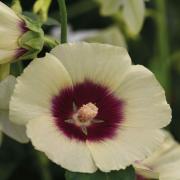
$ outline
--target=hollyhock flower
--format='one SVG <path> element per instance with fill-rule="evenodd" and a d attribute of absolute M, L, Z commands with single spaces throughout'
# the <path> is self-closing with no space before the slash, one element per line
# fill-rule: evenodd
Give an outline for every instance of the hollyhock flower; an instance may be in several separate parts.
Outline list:
<path fill-rule="evenodd" d="M 11 76 L 8 76 L 8 77 L 1 81 L 0 84 L 0 131 L 19 142 L 24 143 L 28 142 L 28 139 L 26 135 L 26 131 L 25 126 L 21 126 L 13 123 L 10 121 L 9 120 L 9 104 L 12 93 L 13 92 L 16 81 L 15 77 Z"/>
<path fill-rule="evenodd" d="M 0 45 L 0 64 L 2 64 L 6 63 L 20 59 L 24 59 L 28 57 L 30 58 L 35 56 L 43 46 L 43 33 L 39 25 L 34 23 L 29 19 L 21 15 L 17 15 L 13 10 L 0 1 L 0 40 L 1 38 Z"/>
<path fill-rule="evenodd" d="M 158 129 L 167 125 L 170 121 L 171 117 L 170 108 L 165 99 L 164 91 L 151 72 L 141 65 L 132 65 L 131 60 L 127 52 L 124 48 L 109 45 L 93 43 L 79 43 L 75 44 L 65 44 L 58 46 L 52 50 L 51 54 L 47 54 L 44 58 L 35 60 L 27 67 L 22 75 L 17 79 L 17 83 L 10 104 L 10 116 L 12 121 L 27 126 L 27 135 L 31 140 L 36 149 L 42 151 L 54 162 L 71 171 L 85 172 L 94 173 L 98 168 L 102 171 L 107 172 L 114 170 L 124 169 L 135 161 L 143 159 L 152 152 L 163 139 L 162 133 Z"/>
<path fill-rule="evenodd" d="M 137 174 L 139 174 L 139 178 L 141 175 L 141 178 L 145 180 L 147 179 L 151 179 L 170 180 L 176 180 L 180 179 L 180 173 L 179 169 L 180 165 L 180 146 L 173 138 L 168 132 L 164 131 L 164 133 L 166 137 L 164 141 L 160 147 L 149 157 L 146 159 L 142 161 L 138 161 L 134 166 L 136 170 Z"/>

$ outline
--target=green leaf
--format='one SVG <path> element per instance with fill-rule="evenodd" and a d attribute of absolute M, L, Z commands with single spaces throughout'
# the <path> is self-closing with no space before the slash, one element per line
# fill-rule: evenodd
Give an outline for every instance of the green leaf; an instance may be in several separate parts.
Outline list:
<path fill-rule="evenodd" d="M 21 74 L 23 71 L 23 65 L 21 61 L 16 61 L 18 62 L 11 63 L 10 70 L 10 74 L 16 77 L 18 77 L 20 74 L 21 76 Z"/>
<path fill-rule="evenodd" d="M 171 55 L 170 59 L 171 58 L 172 65 L 179 74 L 180 72 L 180 50 L 179 50 L 175 52 Z"/>
<path fill-rule="evenodd" d="M 16 169 L 17 165 L 14 163 L 7 163 L 3 165 L 0 165 L 1 169 L 0 167 L 0 174 L 1 180 L 8 180 L 12 174 L 15 169 Z"/>
<path fill-rule="evenodd" d="M 98 171 L 92 174 L 84 173 L 78 173 L 74 172 L 66 171 L 65 178 L 66 176 L 66 180 L 135 180 L 135 172 L 133 168 L 134 167 L 129 167 L 124 170 L 114 171 L 107 173 L 103 173 L 105 172 Z"/>
<path fill-rule="evenodd" d="M 37 22 L 42 23 L 38 15 L 33 13 L 34 12 L 24 11 L 22 12 L 23 16 L 27 17 L 33 20 L 34 21 L 39 21 Z"/>
<path fill-rule="evenodd" d="M 43 23 L 43 25 L 50 26 L 59 26 L 60 24 L 56 19 L 49 17 L 48 17 L 47 21 Z"/>
<path fill-rule="evenodd" d="M 0 179 L 3 180 L 9 180 L 10 178 L 15 179 L 17 179 L 13 177 L 12 178 L 13 174 L 20 164 L 25 157 L 27 157 L 27 149 L 26 149 L 20 144 L 10 139 L 5 136 L 3 136 L 3 142 L 0 148 L 0 160 L 1 158 L 0 165 Z"/>

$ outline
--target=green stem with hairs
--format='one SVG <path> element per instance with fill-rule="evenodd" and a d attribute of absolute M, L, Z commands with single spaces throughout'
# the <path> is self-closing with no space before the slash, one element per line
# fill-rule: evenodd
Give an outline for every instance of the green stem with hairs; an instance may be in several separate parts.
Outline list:
<path fill-rule="evenodd" d="M 45 155 L 43 153 L 36 151 L 35 154 L 37 164 L 39 167 L 40 172 L 41 180 L 52 180 L 52 178 L 51 174 L 49 170 L 49 161 Z"/>
<path fill-rule="evenodd" d="M 156 75 L 162 85 L 165 88 L 168 98 L 170 94 L 171 85 L 170 82 L 170 51 L 168 35 L 168 29 L 166 13 L 166 0 L 156 0 L 156 10 L 155 19 L 157 31 L 157 43 L 156 47 L 157 52 L 156 56 L 157 56 L 155 64 L 156 65 L 155 72 Z"/>
<path fill-rule="evenodd" d="M 61 43 L 66 43 L 67 41 L 67 12 L 66 7 L 65 0 L 58 0 L 58 3 L 60 12 L 60 16 L 61 30 Z"/>

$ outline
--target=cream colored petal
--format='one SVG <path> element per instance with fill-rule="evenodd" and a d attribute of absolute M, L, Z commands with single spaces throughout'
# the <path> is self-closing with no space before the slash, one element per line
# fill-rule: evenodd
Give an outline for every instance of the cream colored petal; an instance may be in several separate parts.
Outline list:
<path fill-rule="evenodd" d="M 180 146 L 173 138 L 170 134 L 165 131 L 162 133 L 164 133 L 166 137 L 165 140 L 157 150 L 150 156 L 146 159 L 141 162 L 133 164 L 136 169 L 137 173 L 147 178 L 154 178 L 155 173 L 157 177 L 157 178 L 161 180 L 179 180 L 180 178 L 180 173 L 179 169 L 180 165 Z M 146 171 L 145 172 L 144 167 L 146 167 L 150 169 L 148 172 L 148 170 Z"/>
<path fill-rule="evenodd" d="M 13 50 L 18 48 L 19 47 L 18 44 L 18 39 L 22 33 L 21 33 L 19 29 L 15 29 L 15 30 L 10 27 L 1 26 L 0 24 L 0 38 L 1 40 L 0 45 L 0 49 L 3 50 L 3 49 L 6 50 Z"/>
<path fill-rule="evenodd" d="M 124 48 L 104 44 L 92 43 L 79 43 L 73 44 L 66 44 L 58 46 L 53 49 L 51 53 L 55 55 L 63 64 L 66 68 L 70 74 L 72 78 L 74 83 L 81 82 L 86 79 L 92 80 L 98 83 L 103 84 L 107 86 L 112 90 L 116 89 L 123 76 L 131 64 L 131 60 L 127 52 Z"/>
<path fill-rule="evenodd" d="M 165 126 L 170 123 L 171 117 L 171 111 L 170 106 L 166 103 L 165 93 L 163 89 L 158 82 L 152 72 L 142 66 L 138 65 L 134 65 L 127 73 L 123 80 L 119 85 L 119 87 L 116 92 L 120 98 L 124 100 L 125 104 L 124 111 L 124 119 L 123 126 L 134 127 L 142 127 L 147 129 L 152 128 L 160 128 Z"/>
<path fill-rule="evenodd" d="M 100 170 L 107 172 L 114 170 L 124 169 L 128 166 L 134 163 L 135 161 L 144 159 L 146 157 L 152 153 L 159 145 L 162 141 L 164 136 L 161 132 L 162 131 L 154 130 L 149 130 L 141 128 L 121 128 L 118 133 L 117 137 L 113 138 L 115 139 L 100 141 L 102 142 L 87 142 L 87 144 L 91 152 L 94 159 L 95 163 Z"/>
<path fill-rule="evenodd" d="M 180 148 L 178 152 L 176 155 L 174 153 L 174 157 L 175 161 L 168 162 L 167 164 L 164 164 L 164 166 L 158 168 L 159 173 L 160 171 L 159 176 L 159 180 L 171 180 L 169 179 L 175 180 L 179 180 L 180 178 L 180 173 L 179 169 L 180 165 L 180 157 L 179 159 L 180 153 Z"/>
<path fill-rule="evenodd" d="M 21 20 L 16 14 L 13 10 L 6 5 L 0 1 L 0 25 L 5 25 L 14 27 L 14 25 L 15 27 L 17 23 L 18 25 L 18 22 L 21 22 Z"/>
<path fill-rule="evenodd" d="M 27 143 L 29 140 L 26 134 L 26 130 L 25 126 L 17 125 L 9 121 L 9 111 L 7 110 L 8 111 L 2 110 L 0 110 L 0 123 L 2 127 L 2 132 L 6 134 L 8 136 L 17 141 L 21 143 Z"/>
<path fill-rule="evenodd" d="M 14 139 L 18 141 L 23 143 L 28 142 L 28 139 L 26 135 L 25 128 L 24 126 L 19 126 L 9 121 L 9 104 L 11 96 L 13 92 L 16 81 L 15 77 L 11 76 L 8 76 L 7 78 L 0 82 L 0 123 L 1 129 L 5 134 Z"/>
<path fill-rule="evenodd" d="M 16 50 L 6 50 L 0 49 L 0 64 L 3 64 L 8 63 L 13 60 L 14 60 L 16 54 Z"/>
<path fill-rule="evenodd" d="M 140 164 L 139 165 L 137 164 L 135 165 L 133 165 L 135 169 L 136 174 L 140 175 L 140 176 L 145 178 L 146 179 L 147 177 L 148 180 L 151 179 L 159 179 L 159 173 L 157 171 L 153 170 L 152 169 L 151 167 L 147 167 Z"/>
<path fill-rule="evenodd" d="M 36 149 L 41 151 L 45 153 L 48 157 L 50 159 L 54 162 L 71 171 L 80 172 L 86 172 L 91 173 L 96 171 L 97 169 L 92 159 L 91 154 L 85 143 L 86 142 L 81 142 L 76 140 L 67 138 L 56 126 L 52 117 L 49 117 L 45 115 L 37 119 L 30 121 L 27 125 L 27 133 L 33 144 Z"/>
<path fill-rule="evenodd" d="M 16 78 L 10 75 L 11 76 L 9 76 L 2 81 L 0 83 L 0 110 L 7 110 L 9 109 L 9 105 L 10 99 L 14 89 L 14 87 L 16 83 Z"/>
<path fill-rule="evenodd" d="M 10 103 L 10 120 L 19 124 L 26 124 L 29 120 L 34 119 L 46 113 L 50 113 L 51 105 L 52 98 L 59 93 L 61 89 L 67 87 L 71 87 L 72 83 L 70 78 L 66 70 L 57 58 L 50 54 L 46 54 L 44 58 L 37 59 L 32 62 L 24 71 L 22 75 L 17 79 L 17 83 Z"/>
<path fill-rule="evenodd" d="M 1 40 L 0 45 L 0 49 L 4 49 L 9 50 L 16 49 L 18 48 L 18 44 L 17 42 L 20 35 L 22 34 L 21 25 L 23 21 L 17 16 L 13 10 L 0 1 L 0 38 Z M 0 59 L 2 59 L 1 57 Z"/>

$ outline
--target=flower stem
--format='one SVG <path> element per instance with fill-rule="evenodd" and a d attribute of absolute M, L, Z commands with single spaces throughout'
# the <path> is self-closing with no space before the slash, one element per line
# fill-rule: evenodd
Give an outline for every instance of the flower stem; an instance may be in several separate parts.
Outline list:
<path fill-rule="evenodd" d="M 65 0 L 58 0 L 59 8 L 60 12 L 60 16 L 61 30 L 61 43 L 66 43 L 67 41 L 67 12 L 66 7 Z"/>
<path fill-rule="evenodd" d="M 157 14 L 156 12 L 155 18 L 157 30 L 157 53 L 157 59 L 155 60 L 159 61 L 157 65 L 156 72 L 157 77 L 166 91 L 168 97 L 170 94 L 170 56 L 170 52 L 168 36 L 168 30 L 166 12 L 166 1 L 164 0 L 157 0 L 156 3 L 156 8 Z"/>
<path fill-rule="evenodd" d="M 45 156 L 44 154 L 40 152 L 36 152 L 36 160 L 39 167 L 41 178 L 43 180 L 52 180 L 52 179 L 49 169 L 49 161 Z"/>

